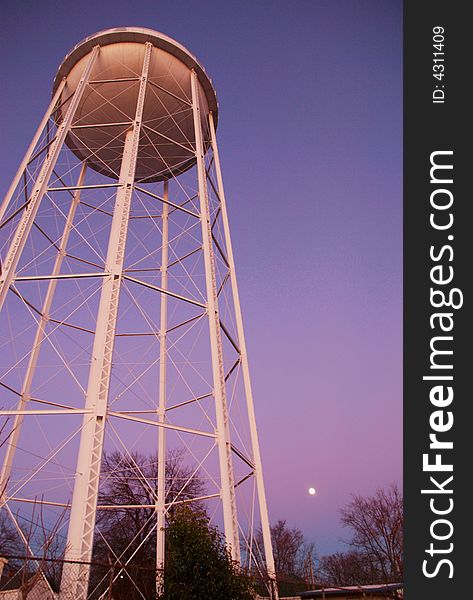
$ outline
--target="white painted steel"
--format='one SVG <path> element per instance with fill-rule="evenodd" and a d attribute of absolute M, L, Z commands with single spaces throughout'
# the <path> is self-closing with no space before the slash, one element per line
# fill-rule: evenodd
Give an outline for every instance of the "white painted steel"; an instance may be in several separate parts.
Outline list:
<path fill-rule="evenodd" d="M 142 122 L 142 118 L 151 48 L 151 44 L 147 42 L 143 64 L 133 129 L 126 134 L 118 187 L 106 259 L 106 267 L 110 274 L 103 282 L 98 314 L 86 399 L 86 408 L 94 411 L 93 417 L 85 416 L 81 435 L 65 558 L 69 560 L 91 562 L 94 532 L 108 399 L 116 325 L 131 202 Z M 90 567 L 86 564 L 78 565 L 64 564 L 61 584 L 61 600 L 87 600 Z"/>
<path fill-rule="evenodd" d="M 49 314 L 56 289 L 57 279 L 52 278 L 48 286 L 30 356 L 21 392 L 21 396 L 17 408 L 17 413 L 12 425 L 10 434 L 6 443 L 7 447 L 0 477 L 0 507 L 3 503 L 3 493 L 6 489 L 10 477 L 14 456 L 17 448 L 24 416 L 30 397 L 31 387 L 41 347 L 45 334 L 45 329 L 49 319 Z M 65 255 L 75 213 L 80 200 L 80 191 L 76 191 L 70 206 L 54 265 L 52 273 L 53 276 L 59 275 Z M 83 163 L 78 180 L 78 186 L 82 185 L 87 167 Z"/>
<path fill-rule="evenodd" d="M 56 75 L 53 88 L 55 91 L 63 77 L 67 76 L 73 66 L 96 45 L 104 47 L 110 44 L 121 43 L 144 43 L 149 42 L 157 49 L 163 50 L 177 58 L 186 65 L 189 71 L 195 70 L 208 102 L 210 110 L 216 115 L 218 108 L 216 94 L 210 78 L 203 67 L 192 53 L 180 43 L 161 32 L 142 27 L 121 27 L 104 30 L 87 37 L 75 46 L 64 59 Z"/>
<path fill-rule="evenodd" d="M 95 75 L 90 93 L 84 96 L 76 111 L 75 128 L 66 143 L 81 160 L 88 157 L 89 167 L 117 179 L 120 166 L 120 155 L 119 146 L 123 144 L 126 126 L 113 125 L 133 118 L 139 76 L 145 43 L 152 44 L 148 79 L 150 88 L 149 97 L 143 108 L 144 137 L 141 142 L 136 169 L 136 180 L 159 181 L 187 170 L 195 164 L 191 94 L 189 73 L 192 68 L 198 69 L 200 100 L 206 107 L 203 118 L 210 109 L 217 111 L 215 92 L 205 72 L 196 59 L 181 45 L 160 33 L 140 28 L 120 28 L 100 32 L 85 40 L 70 53 L 59 70 L 58 77 L 66 77 L 65 96 L 73 92 L 79 80 L 92 45 L 101 44 L 100 58 L 94 71 Z M 149 151 L 152 146 L 159 149 L 159 153 Z M 90 148 L 95 151 L 92 157 L 89 152 Z"/>
<path fill-rule="evenodd" d="M 58 101 L 65 104 L 56 114 L 57 132 L 45 155 L 28 203 L 24 208 L 5 259 L 0 284 L 0 309 L 13 282 L 32 282 L 47 285 L 26 370 L 19 398 L 0 415 L 14 418 L 11 436 L 6 442 L 0 487 L 1 491 L 9 480 L 24 418 L 39 420 L 81 416 L 82 426 L 67 435 L 29 475 L 0 499 L 11 516 L 10 499 L 26 505 L 37 502 L 22 490 L 28 481 L 56 457 L 76 435 L 80 438 L 72 502 L 63 497 L 45 498 L 41 506 L 71 508 L 65 559 L 83 564 L 64 564 L 60 600 L 87 600 L 87 595 L 97 510 L 114 510 L 116 506 L 97 506 L 107 419 L 126 420 L 151 431 L 158 449 L 157 478 L 150 500 L 156 504 L 121 504 L 119 509 L 154 508 L 156 535 L 156 597 L 163 589 L 166 514 L 172 505 L 215 499 L 220 501 L 226 542 L 235 561 L 240 562 L 240 536 L 247 538 L 237 516 L 237 495 L 243 482 L 254 476 L 249 538 L 253 541 L 256 487 L 271 598 L 278 598 L 262 468 L 244 332 L 216 134 L 217 101 L 212 84 L 199 63 L 186 49 L 162 34 L 141 28 L 121 28 L 98 33 L 83 41 L 65 58 L 55 81 L 53 99 L 2 206 L 5 212 Z M 94 337 L 87 385 L 81 387 L 86 403 L 70 401 L 30 398 L 48 321 L 73 328 Z M 158 401 L 141 411 L 132 404 L 116 410 L 109 409 L 111 371 L 116 336 L 153 336 L 159 345 Z M 116 187 L 114 210 L 90 206 L 110 217 L 107 254 L 95 272 L 62 269 L 77 207 L 95 190 L 113 194 Z M 210 449 L 195 467 L 197 472 L 212 451 L 214 487 L 197 497 L 166 501 L 166 445 L 172 436 L 208 442 Z M 60 240 L 51 242 L 58 250 L 51 273 L 30 270 L 15 278 L 15 272 L 37 214 L 43 196 L 68 192 L 72 198 Z M 175 365 L 171 351 L 175 342 L 167 334 L 202 319 L 208 329 L 207 366 L 204 388 L 189 389 L 189 395 L 171 397 Z M 156 279 L 141 277 L 132 267 L 125 273 L 125 249 L 131 217 L 131 201 L 139 203 L 141 193 L 151 205 L 161 206 L 151 218 L 161 218 L 155 249 L 161 241 L 161 258 L 148 270 L 161 272 Z M 85 326 L 49 318 L 58 280 L 84 285 L 89 278 L 101 278 L 100 301 L 94 322 Z M 160 321 L 147 332 L 117 332 L 118 306 L 123 281 L 160 299 Z M 250 442 L 242 449 L 231 410 L 234 394 L 229 376 L 243 380 L 242 411 L 247 413 Z M 62 150 L 70 157 L 66 145 L 84 162 L 78 180 L 49 183 Z M 196 226 L 188 246 L 177 254 L 173 241 L 176 214 L 192 223 L 183 228 Z M 204 412 L 210 427 L 180 419 L 180 408 L 194 404 Z M 185 267 L 184 260 L 199 255 L 200 283 L 195 294 L 192 270 Z M 173 289 L 173 265 L 178 265 L 190 284 Z M 186 192 L 178 176 L 191 168 Z M 224 318 L 232 303 L 235 331 Z M 177 320 L 173 313 L 175 304 L 186 308 Z M 43 410 L 29 407 L 30 400 L 45 404 Z M 213 401 L 208 415 L 202 401 L 213 397 Z M 163 196 L 153 185 L 163 180 Z M 227 339 L 232 352 L 230 361 L 226 348 Z M 250 548 L 249 557 L 256 557 L 256 551 Z M 230 425 L 236 442 L 232 447 Z M 102 175 L 116 179 L 110 184 Z M 210 173 L 214 169 L 216 186 Z"/>
<path fill-rule="evenodd" d="M 156 580 L 156 591 L 157 599 L 163 592 L 164 579 L 163 575 L 165 556 L 165 523 L 166 473 L 166 431 L 165 427 L 158 427 L 158 444 L 157 501 L 156 505 L 157 517 Z M 166 293 L 161 293 L 160 322 L 160 351 L 159 374 L 159 396 L 158 419 L 159 423 L 164 423 L 167 404 L 166 400 L 167 338 L 167 321 L 168 297 Z M 169 183 L 164 181 L 164 200 L 161 219 L 162 223 L 161 286 L 163 290 L 167 290 L 168 286 L 169 240 L 169 206 L 167 202 L 169 198 Z"/>
<path fill-rule="evenodd" d="M 196 74 L 193 70 L 191 77 L 192 85 L 192 96 L 194 120 L 199 193 L 207 295 L 207 304 L 212 361 L 213 381 L 217 423 L 216 437 L 219 455 L 221 491 L 223 509 L 225 536 L 233 559 L 240 562 L 240 548 L 233 468 L 232 454 L 226 397 L 225 378 L 222 351 L 222 347 L 215 272 L 215 259 L 213 250 L 211 225 L 204 158 L 204 146 L 202 137 L 201 118 Z"/>
<path fill-rule="evenodd" d="M 255 475 L 257 488 L 266 565 L 271 587 L 272 599 L 277 600 L 278 594 L 269 520 L 261 457 L 254 406 L 245 336 L 238 287 L 235 264 L 227 209 L 216 136 L 216 132 L 212 114 L 209 119 L 212 147 L 216 170 L 218 190 L 223 223 L 232 290 L 238 339 L 247 405 L 252 447 Z"/>
<path fill-rule="evenodd" d="M 70 129 L 76 110 L 88 81 L 99 52 L 99 47 L 95 46 L 89 58 L 63 120 L 59 125 L 56 135 L 30 195 L 29 202 L 20 220 L 11 244 L 2 267 L 2 272 L 0 276 L 0 311 L 3 306 L 10 286 L 15 276 L 15 270 L 20 258 L 39 207 L 63 144 Z"/>
<path fill-rule="evenodd" d="M 45 114 L 42 119 L 38 128 L 18 169 L 14 178 L 8 190 L 0 209 L 0 224 L 3 220 L 3 218 L 13 195 L 24 172 L 29 162 L 45 128 L 54 111 L 66 83 L 65 78 L 61 79 Z"/>

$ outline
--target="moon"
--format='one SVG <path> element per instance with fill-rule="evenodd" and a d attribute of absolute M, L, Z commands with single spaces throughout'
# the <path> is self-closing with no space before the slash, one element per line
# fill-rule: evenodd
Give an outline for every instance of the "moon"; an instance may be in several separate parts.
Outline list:
<path fill-rule="evenodd" d="M 316 493 L 316 489 L 314 487 L 310 487 L 308 490 L 309 494 L 311 495 L 315 495 Z"/>

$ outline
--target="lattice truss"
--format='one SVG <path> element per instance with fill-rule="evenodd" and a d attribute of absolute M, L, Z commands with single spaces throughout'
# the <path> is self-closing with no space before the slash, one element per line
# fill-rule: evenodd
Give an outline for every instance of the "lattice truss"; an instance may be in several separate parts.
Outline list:
<path fill-rule="evenodd" d="M 120 452 L 119 461 L 102 461 L 94 538 L 107 546 L 113 561 L 123 564 L 156 535 L 156 506 L 159 502 L 157 457 L 159 430 L 165 430 L 167 455 L 178 456 L 180 468 L 166 474 L 165 514 L 179 504 L 200 501 L 218 526 L 222 526 L 221 481 L 216 431 L 215 376 L 209 332 L 209 303 L 203 237 L 207 220 L 201 209 L 208 201 L 214 286 L 218 309 L 218 326 L 231 455 L 230 473 L 235 493 L 242 561 L 248 568 L 261 568 L 263 552 L 254 539 L 259 520 L 254 473 L 254 462 L 242 368 L 242 355 L 231 282 L 232 267 L 222 210 L 222 192 L 208 118 L 201 117 L 207 199 L 200 198 L 195 135 L 189 128 L 194 113 L 190 81 L 176 81 L 180 94 L 168 93 L 158 78 L 148 77 L 144 84 L 141 72 L 130 72 L 125 79 L 111 82 L 97 59 L 82 94 L 103 99 L 95 110 L 75 114 L 66 133 L 66 143 L 60 145 L 54 165 L 8 286 L 1 314 L 0 391 L 0 458 L 3 465 L 1 503 L 31 551 L 38 554 L 41 541 L 25 534 L 40 506 L 43 524 L 65 547 L 81 434 L 95 414 L 87 400 L 100 300 L 105 282 L 118 278 L 119 299 L 112 345 L 104 349 L 112 355 L 102 452 L 108 457 Z M 0 225 L 2 277 L 10 248 L 34 199 L 35 187 L 53 153 L 73 96 L 62 93 L 38 138 L 7 205 L 3 207 Z M 118 194 L 124 182 L 119 179 L 126 134 L 132 128 L 141 85 L 144 89 L 144 118 L 139 131 L 138 162 L 143 168 L 132 186 L 122 272 L 112 275 L 107 256 Z M 121 516 L 132 510 L 147 514 L 129 547 L 116 549 L 106 533 L 112 510 Z M 139 482 L 142 492 L 139 503 L 115 505 L 102 496 L 114 481 L 123 482 L 124 472 L 129 481 Z M 125 112 L 119 98 L 132 92 L 137 98 L 132 112 Z M 106 89 L 113 84 L 114 95 Z"/>

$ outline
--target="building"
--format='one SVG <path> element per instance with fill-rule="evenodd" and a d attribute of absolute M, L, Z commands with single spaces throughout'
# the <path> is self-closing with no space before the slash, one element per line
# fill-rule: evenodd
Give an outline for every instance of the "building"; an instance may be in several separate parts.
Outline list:
<path fill-rule="evenodd" d="M 57 600 L 57 594 L 51 591 L 51 588 L 44 579 L 40 579 L 35 582 L 25 596 L 25 590 L 20 588 L 8 589 L 0 591 L 0 600 L 24 600 L 25 598 L 28 600 Z"/>
<path fill-rule="evenodd" d="M 335 598 L 339 600 L 353 600 L 357 598 L 369 598 L 372 600 L 385 600 L 386 598 L 399 599 L 403 597 L 403 583 L 393 583 L 391 584 L 379 584 L 355 586 L 322 588 L 310 591 L 302 592 L 300 595 L 301 600 L 305 599 L 320 598 Z"/>

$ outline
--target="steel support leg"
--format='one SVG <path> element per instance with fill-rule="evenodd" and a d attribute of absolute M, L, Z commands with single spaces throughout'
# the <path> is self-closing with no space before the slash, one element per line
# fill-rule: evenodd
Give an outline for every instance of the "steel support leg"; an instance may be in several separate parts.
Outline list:
<path fill-rule="evenodd" d="M 256 482 L 257 488 L 265 557 L 268 576 L 270 583 L 272 598 L 277 599 L 278 595 L 269 521 L 259 444 L 254 407 L 246 345 L 240 301 L 228 217 L 216 138 L 215 126 L 212 113 L 209 118 L 210 124 L 211 141 L 216 172 L 218 190 L 227 256 L 229 266 L 237 332 L 240 351 L 242 371 L 247 405 Z"/>
<path fill-rule="evenodd" d="M 193 70 L 191 76 L 193 109 L 199 194 L 206 282 L 207 305 L 209 324 L 213 379 L 217 426 L 216 439 L 218 447 L 221 483 L 221 496 L 223 508 L 224 526 L 226 542 L 235 561 L 240 562 L 240 555 L 239 538 L 233 468 L 224 372 L 222 346 L 218 305 L 215 265 L 215 258 L 213 250 L 204 154 L 201 114 L 198 93 L 198 82 L 196 74 Z"/>
<path fill-rule="evenodd" d="M 88 82 L 94 64 L 99 51 L 98 45 L 93 50 L 72 98 L 63 120 L 58 127 L 54 141 L 44 161 L 34 186 L 28 203 L 19 222 L 2 267 L 2 272 L 0 276 L 0 311 L 3 306 L 9 288 L 14 279 L 16 269 L 43 197 L 47 189 L 48 183 L 72 123 L 75 113 Z"/>
<path fill-rule="evenodd" d="M 156 593 L 158 598 L 162 595 L 164 588 L 165 534 L 165 509 L 166 487 L 166 429 L 158 426 L 157 503 L 157 537 L 156 560 L 157 575 L 156 582 Z M 163 424 L 165 420 L 166 402 L 167 334 L 167 309 L 168 297 L 166 293 L 161 293 L 160 326 L 160 352 L 158 421 Z M 166 291 L 168 287 L 168 260 L 169 226 L 168 183 L 167 179 L 164 183 L 164 201 L 162 211 L 162 247 L 161 270 L 161 288 Z"/>
<path fill-rule="evenodd" d="M 104 278 L 98 312 L 86 398 L 86 409 L 93 410 L 93 416 L 85 415 L 81 436 L 65 558 L 74 561 L 82 561 L 82 564 L 65 563 L 61 581 L 61 600 L 86 600 L 90 571 L 90 562 L 92 554 L 101 465 L 116 326 L 131 202 L 134 182 L 151 49 L 151 44 L 147 42 L 133 129 L 126 134 L 115 205 L 105 266 L 110 275 Z"/>
<path fill-rule="evenodd" d="M 24 411 L 30 398 L 31 388 L 42 343 L 44 339 L 46 326 L 49 320 L 49 314 L 53 300 L 58 280 L 53 278 L 49 282 L 41 312 L 40 318 L 21 391 L 21 396 L 17 406 L 17 411 Z M 24 414 L 17 414 L 14 419 L 10 435 L 7 439 L 5 456 L 0 477 L 0 508 L 7 498 L 5 493 L 11 472 L 14 456 L 18 443 L 24 417 Z M 73 223 L 76 210 L 80 200 L 80 190 L 76 190 L 71 203 L 56 257 L 52 272 L 53 277 L 60 273 Z M 82 186 L 85 177 L 86 167 L 84 162 L 79 175 L 77 186 Z"/>
<path fill-rule="evenodd" d="M 7 192 L 0 208 L 0 223 L 2 222 L 5 213 L 8 207 L 12 197 L 27 166 L 39 141 L 45 127 L 52 115 L 66 83 L 66 79 L 64 77 L 58 87 L 39 126 L 25 155 Z"/>

